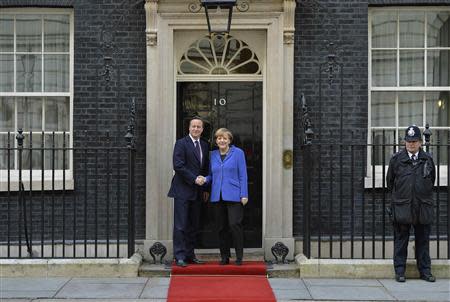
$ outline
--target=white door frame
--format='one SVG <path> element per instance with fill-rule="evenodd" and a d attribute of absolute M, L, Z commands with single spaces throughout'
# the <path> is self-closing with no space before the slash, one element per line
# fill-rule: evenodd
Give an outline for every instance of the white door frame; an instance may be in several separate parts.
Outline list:
<path fill-rule="evenodd" d="M 251 2 L 249 12 L 233 14 L 232 29 L 237 31 L 262 30 L 266 32 L 266 57 L 259 64 L 264 64 L 263 105 L 263 246 L 265 258 L 270 259 L 272 246 L 277 242 L 283 242 L 289 249 L 288 259 L 294 258 L 293 218 L 293 181 L 292 168 L 283 168 L 283 151 L 293 150 L 293 106 L 294 24 L 295 0 L 274 1 L 262 0 L 257 3 Z M 174 33 L 179 30 L 204 30 L 207 35 L 204 13 L 189 13 L 186 0 L 146 0 L 147 72 L 147 97 L 146 195 L 146 232 L 144 244 L 144 254 L 149 257 L 148 248 L 155 242 L 161 242 L 168 250 L 169 258 L 172 254 L 173 202 L 167 195 L 173 174 L 172 167 L 172 152 L 176 137 L 176 69 Z"/>

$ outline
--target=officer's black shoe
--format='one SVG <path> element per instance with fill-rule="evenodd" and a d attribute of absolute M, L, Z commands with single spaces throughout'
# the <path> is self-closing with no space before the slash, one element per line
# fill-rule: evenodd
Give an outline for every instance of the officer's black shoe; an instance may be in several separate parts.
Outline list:
<path fill-rule="evenodd" d="M 176 263 L 177 266 L 182 267 L 187 267 L 187 263 L 183 260 L 177 260 Z"/>
<path fill-rule="evenodd" d="M 402 282 L 402 283 L 406 281 L 406 279 L 404 275 L 396 274 L 395 276 L 395 280 L 398 282 Z"/>
<path fill-rule="evenodd" d="M 189 259 L 188 262 L 188 263 L 197 264 L 205 264 L 205 262 L 197 258 L 191 258 L 193 259 Z"/>
<path fill-rule="evenodd" d="M 222 258 L 219 264 L 221 265 L 225 265 L 229 264 L 229 258 Z"/>
<path fill-rule="evenodd" d="M 436 280 L 435 276 L 434 276 L 431 274 L 424 274 L 420 276 L 420 279 L 424 280 L 428 282 L 435 282 Z"/>

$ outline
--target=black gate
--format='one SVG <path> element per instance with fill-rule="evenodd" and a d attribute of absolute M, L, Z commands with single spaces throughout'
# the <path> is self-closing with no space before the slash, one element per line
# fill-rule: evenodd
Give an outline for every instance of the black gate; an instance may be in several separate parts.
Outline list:
<path fill-rule="evenodd" d="M 322 63 L 318 64 L 317 73 L 318 82 L 317 87 L 318 94 L 314 102 L 317 112 L 309 112 L 305 96 L 301 94 L 302 115 L 299 153 L 300 163 L 300 188 L 302 228 L 297 236 L 301 238 L 303 243 L 303 253 L 308 257 L 324 258 L 379 259 L 391 258 L 392 252 L 393 230 L 387 210 L 391 199 L 386 187 L 385 177 L 390 156 L 404 146 L 397 144 L 395 131 L 383 131 L 377 141 L 373 136 L 371 144 L 367 143 L 367 133 L 362 133 L 345 126 L 344 118 L 349 115 L 344 108 L 344 98 L 352 93 L 344 88 L 345 66 L 341 63 L 334 44 L 329 42 L 327 55 Z M 450 171 L 447 160 L 450 156 L 450 137 L 444 137 L 436 130 L 437 135 L 436 144 L 431 141 L 432 132 L 427 124 L 424 132 L 425 140 L 425 149 L 432 154 L 437 168 L 437 172 L 434 193 L 436 221 L 432 226 L 431 247 L 431 257 L 437 259 L 450 259 L 450 187 L 446 183 L 450 178 Z M 322 116 L 326 116 L 323 105 L 326 101 L 336 109 L 328 118 L 326 128 L 322 124 Z"/>

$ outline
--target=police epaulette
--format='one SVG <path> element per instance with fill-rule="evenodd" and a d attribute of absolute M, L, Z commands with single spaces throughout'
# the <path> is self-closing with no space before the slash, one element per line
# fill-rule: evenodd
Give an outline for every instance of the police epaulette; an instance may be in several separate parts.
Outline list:
<path fill-rule="evenodd" d="M 424 150 L 422 150 L 425 155 L 431 158 L 433 158 L 433 156 L 431 152 L 428 152 Z"/>
<path fill-rule="evenodd" d="M 392 155 L 392 158 L 394 158 L 398 156 L 402 151 L 399 151 L 395 153 Z"/>

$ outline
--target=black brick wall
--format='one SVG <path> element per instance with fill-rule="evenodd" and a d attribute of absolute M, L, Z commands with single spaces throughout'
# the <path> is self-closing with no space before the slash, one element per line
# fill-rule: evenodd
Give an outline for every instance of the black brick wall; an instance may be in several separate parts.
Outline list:
<path fill-rule="evenodd" d="M 371 6 L 396 6 L 394 5 L 403 6 L 409 6 L 420 5 L 424 6 L 435 5 L 448 5 L 450 4 L 450 0 L 426 0 L 428 1 L 421 0 L 423 1 L 417 0 L 369 0 L 368 3 Z"/>
<path fill-rule="evenodd" d="M 305 170 L 312 179 L 311 230 L 313 236 L 333 234 L 335 239 L 342 233 L 344 237 L 348 237 L 353 226 L 355 236 L 381 236 L 383 227 L 383 195 L 380 189 L 364 189 L 364 180 L 366 172 L 367 149 L 363 145 L 367 143 L 368 93 L 368 5 L 419 5 L 425 1 L 299 1 L 296 10 L 295 63 L 294 102 L 294 133 L 299 134 L 294 137 L 294 236 L 300 238 L 304 233 L 303 218 L 303 184 Z M 301 123 L 302 111 L 300 100 L 301 92 L 305 95 L 315 135 L 312 150 L 313 166 L 311 170 L 304 169 L 300 135 L 303 131 Z M 338 70 L 334 72 L 332 84 L 328 83 L 328 70 L 320 70 L 320 65 L 327 67 L 328 42 L 333 42 L 337 47 L 337 61 L 342 64 L 342 81 Z M 440 219 L 433 228 L 433 234 L 439 228 L 440 235 L 445 233 L 447 221 L 447 196 L 444 189 L 440 195 L 439 211 Z M 385 216 L 386 235 L 391 235 L 391 225 Z M 426 1 L 432 5 L 450 4 L 450 1 Z M 389 196 L 385 195 L 385 203 L 389 204 Z M 351 149 L 350 144 L 354 144 L 353 155 Z M 318 81 L 321 73 L 322 82 Z"/>
<path fill-rule="evenodd" d="M 145 237 L 145 155 L 146 137 L 145 133 L 146 117 L 146 58 L 144 1 L 81 0 L 35 1 L 5 0 L 0 2 L 0 7 L 71 7 L 74 12 L 74 83 L 73 114 L 74 147 L 125 146 L 124 136 L 127 131 L 129 103 L 131 98 L 135 98 L 137 130 L 135 130 L 137 151 L 136 156 L 136 223 L 137 239 Z M 121 159 L 117 162 L 115 152 L 111 153 L 110 167 L 113 171 L 111 177 L 109 201 L 107 201 L 106 153 L 75 152 L 75 190 L 66 192 L 65 199 L 66 238 L 71 238 L 72 230 L 66 229 L 73 224 L 73 211 L 77 213 L 78 234 L 85 232 L 83 227 L 86 201 L 87 228 L 88 239 L 93 239 L 94 233 L 98 232 L 98 239 L 106 238 L 106 221 L 109 216 L 111 226 L 119 219 L 122 223 L 121 238 L 126 239 L 127 159 L 127 152 L 121 152 Z M 42 199 L 41 194 L 33 193 L 33 208 L 36 212 L 33 219 L 35 238 L 40 236 L 41 221 L 41 199 L 44 205 L 44 225 L 47 230 L 44 237 L 49 239 L 52 233 L 48 227 L 53 219 L 58 222 L 54 231 L 56 239 L 62 239 L 62 192 L 55 192 L 54 197 L 47 191 Z M 12 240 L 17 239 L 17 193 L 13 193 L 9 204 Z M 0 226 L 0 241 L 4 241 L 7 230 L 7 222 L 6 215 L 8 206 L 6 193 L 0 193 L 0 204 L 2 215 Z M 111 79 L 108 84 L 103 76 L 105 56 L 112 57 L 112 66 Z M 112 48 L 108 48 L 102 42 L 102 37 L 112 37 Z M 111 213 L 117 211 L 117 203 L 120 211 L 119 218 Z M 94 214 L 97 210 L 98 215 L 96 232 Z M 106 139 L 107 131 L 110 136 L 109 146 Z M 110 230 L 111 237 L 115 234 L 115 227 Z M 108 216 L 106 208 L 109 202 L 110 209 Z M 87 171 L 84 165 L 85 158 L 87 162 Z M 87 190 L 84 182 L 87 177 Z"/>
<path fill-rule="evenodd" d="M 318 1 L 319 6 L 311 7 L 307 1 L 298 3 L 296 11 L 295 64 L 295 75 L 294 90 L 295 98 L 294 133 L 301 133 L 301 117 L 302 113 L 299 94 L 304 93 L 309 109 L 314 131 L 316 135 L 315 141 L 329 144 L 338 143 L 342 135 L 343 142 L 366 143 L 367 127 L 367 88 L 368 52 L 367 48 L 368 32 L 367 28 L 368 16 L 368 3 L 363 1 Z M 302 177 L 303 169 L 301 161 L 300 138 L 296 135 L 294 142 L 295 167 L 294 172 L 294 235 L 299 237 L 302 233 L 303 187 Z M 322 72 L 321 94 L 319 96 L 319 69 L 322 63 L 327 61 L 327 44 L 332 41 L 337 47 L 338 62 L 343 65 L 342 74 L 343 81 L 341 89 L 339 71 L 334 73 L 333 85 L 329 86 L 326 72 Z M 327 165 L 331 158 L 337 155 L 330 154 L 329 147 L 320 151 L 325 155 L 321 160 L 322 165 Z M 364 154 L 359 154 L 355 161 L 357 163 L 356 170 L 361 171 L 360 167 L 364 162 Z M 343 162 L 347 167 L 350 159 L 344 151 Z M 325 192 L 337 192 L 333 184 L 331 189 L 321 188 Z M 341 114 L 341 91 L 343 103 L 343 114 Z M 339 162 L 332 162 L 332 166 L 336 169 Z M 324 194 L 321 200 L 326 200 L 328 195 Z M 334 174 L 335 179 L 341 174 Z M 351 180 L 347 176 L 346 183 Z M 342 132 L 341 129 L 341 116 L 342 118 Z"/>
<path fill-rule="evenodd" d="M 0 3 L 0 7 L 73 7 L 75 1 L 73 0 L 2 0 Z"/>

